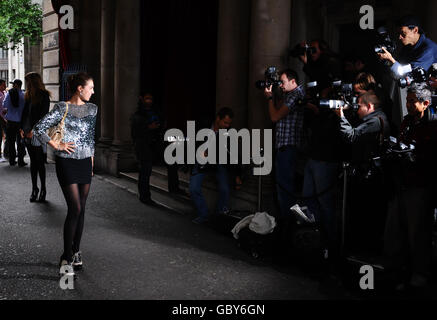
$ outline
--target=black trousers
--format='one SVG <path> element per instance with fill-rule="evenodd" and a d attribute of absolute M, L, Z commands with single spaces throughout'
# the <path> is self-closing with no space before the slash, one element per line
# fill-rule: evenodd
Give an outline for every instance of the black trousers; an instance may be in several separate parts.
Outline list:
<path fill-rule="evenodd" d="M 7 125 L 6 132 L 6 144 L 8 148 L 9 160 L 10 165 L 15 164 L 15 159 L 17 155 L 18 150 L 18 162 L 20 163 L 24 162 L 24 157 L 26 153 L 25 150 L 25 146 L 24 142 L 19 133 L 20 127 L 20 123 L 16 122 L 9 121 Z M 17 144 L 17 151 L 15 148 L 15 144 Z"/>
<path fill-rule="evenodd" d="M 346 228 L 346 248 L 350 254 L 362 253 L 364 252 L 378 254 L 382 253 L 384 240 L 384 232 L 387 214 L 387 210 L 388 202 L 382 178 L 378 176 L 369 179 L 365 179 L 361 176 L 353 176 L 349 178 L 347 203 Z"/>
<path fill-rule="evenodd" d="M 141 200 L 147 200 L 151 198 L 150 185 L 150 177 L 152 173 L 153 161 L 149 159 L 145 160 L 140 160 L 139 165 L 139 172 L 138 189 L 139 195 Z M 167 165 L 168 181 L 168 186 L 169 192 L 174 192 L 179 189 L 178 166 L 176 165 Z"/>

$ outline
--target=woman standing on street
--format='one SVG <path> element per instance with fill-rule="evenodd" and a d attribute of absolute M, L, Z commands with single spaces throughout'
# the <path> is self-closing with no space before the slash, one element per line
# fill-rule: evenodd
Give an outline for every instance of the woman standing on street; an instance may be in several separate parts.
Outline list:
<path fill-rule="evenodd" d="M 45 202 L 46 198 L 46 174 L 45 161 L 46 145 L 41 143 L 34 135 L 33 129 L 34 125 L 38 122 L 49 112 L 50 102 L 50 92 L 46 90 L 40 75 L 37 73 L 30 73 L 25 76 L 26 87 L 25 104 L 21 120 L 21 136 L 25 138 L 25 142 L 30 158 L 31 163 L 30 166 L 32 185 L 32 193 L 30 198 L 30 202 L 41 202 Z M 38 178 L 38 174 L 41 182 L 41 192 L 39 195 L 39 189 L 37 184 Z"/>
<path fill-rule="evenodd" d="M 87 74 L 81 73 L 71 76 L 68 80 L 68 84 L 72 97 L 69 101 L 58 103 L 51 112 L 38 123 L 34 129 L 35 135 L 42 143 L 46 143 L 55 150 L 56 160 L 56 173 L 68 207 L 68 211 L 64 227 L 64 252 L 61 257 L 60 266 L 70 266 L 77 270 L 82 268 L 82 259 L 80 249 L 80 245 L 84 224 L 84 218 L 86 202 L 90 189 L 93 172 L 95 141 L 95 129 L 98 107 L 88 101 L 94 93 L 94 80 Z M 65 131 L 64 140 L 59 143 L 54 142 L 46 133 L 48 129 L 59 124 L 65 116 Z"/>

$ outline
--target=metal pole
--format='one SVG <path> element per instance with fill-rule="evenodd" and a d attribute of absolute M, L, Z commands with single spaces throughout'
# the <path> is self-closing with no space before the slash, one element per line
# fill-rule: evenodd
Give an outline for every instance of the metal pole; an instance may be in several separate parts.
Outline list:
<path fill-rule="evenodd" d="M 342 218 L 342 227 L 341 248 L 341 255 L 344 256 L 345 252 L 345 243 L 346 223 L 346 219 L 347 199 L 347 194 L 348 180 L 347 182 L 348 176 L 348 170 L 350 166 L 350 164 L 344 161 L 343 166 L 343 197 Z"/>
<path fill-rule="evenodd" d="M 259 175 L 258 193 L 258 212 L 262 212 L 262 179 L 262 175 Z M 262 147 L 260 150 L 260 155 L 263 156 L 264 156 L 264 150 Z M 261 163 L 259 166 L 261 171 L 261 169 L 263 164 Z"/>

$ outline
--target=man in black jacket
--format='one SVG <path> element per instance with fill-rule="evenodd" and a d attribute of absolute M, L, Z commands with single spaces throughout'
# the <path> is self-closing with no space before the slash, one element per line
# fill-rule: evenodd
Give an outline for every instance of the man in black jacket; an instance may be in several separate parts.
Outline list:
<path fill-rule="evenodd" d="M 359 108 L 357 112 L 361 122 L 357 127 L 353 127 L 345 117 L 342 108 L 340 112 L 340 130 L 344 141 L 351 145 L 351 159 L 352 169 L 349 177 L 347 210 L 348 214 L 346 222 L 347 240 L 347 249 L 355 251 L 374 253 L 379 253 L 382 247 L 387 203 L 381 172 L 374 168 L 372 159 L 381 155 L 383 143 L 390 135 L 390 127 L 386 116 L 382 110 L 380 100 L 372 90 L 358 97 Z"/>
<path fill-rule="evenodd" d="M 157 204 L 151 199 L 150 184 L 150 178 L 152 171 L 153 162 L 159 162 L 163 157 L 164 144 L 163 137 L 163 130 L 164 124 L 161 116 L 154 107 L 154 102 L 153 97 L 149 92 L 140 97 L 137 112 L 131 118 L 131 134 L 140 169 L 138 188 L 140 201 L 148 205 L 152 206 Z M 179 189 L 179 183 L 176 166 L 168 166 L 169 192 L 176 193 L 182 193 Z"/>
<path fill-rule="evenodd" d="M 384 251 L 388 262 L 386 268 L 395 272 L 401 282 L 399 289 L 406 286 L 416 289 L 425 289 L 430 283 L 432 275 L 432 238 L 433 216 L 435 205 L 435 196 L 437 175 L 434 168 L 437 160 L 437 123 L 430 115 L 428 109 L 431 104 L 431 90 L 424 84 L 414 84 L 408 89 L 407 102 L 408 114 L 402 123 L 399 141 L 407 145 L 413 144 L 415 147 L 410 156 L 391 162 L 389 167 L 393 170 L 394 188 L 394 195 L 390 202 L 385 237 Z"/>

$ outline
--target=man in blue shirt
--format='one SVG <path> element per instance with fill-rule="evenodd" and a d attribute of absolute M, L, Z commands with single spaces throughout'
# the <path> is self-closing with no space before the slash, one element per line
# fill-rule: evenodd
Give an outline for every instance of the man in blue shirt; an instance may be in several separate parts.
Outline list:
<path fill-rule="evenodd" d="M 433 63 L 437 62 L 437 44 L 426 37 L 422 29 L 419 20 L 414 16 L 410 15 L 402 18 L 399 22 L 399 39 L 403 46 L 399 56 L 398 60 L 394 59 L 392 55 L 388 51 L 384 49 L 384 53 L 379 54 L 379 57 L 383 60 L 390 61 L 393 65 L 391 69 L 396 75 L 400 66 L 411 64 L 413 69 L 421 67 L 428 71 Z"/>
<path fill-rule="evenodd" d="M 7 110 L 6 118 L 7 122 L 6 137 L 7 142 L 6 144 L 9 149 L 9 162 L 11 166 L 15 166 L 17 164 L 15 160 L 17 153 L 15 146 L 17 142 L 18 156 L 18 164 L 21 168 L 27 165 L 24 161 L 25 151 L 25 146 L 19 133 L 22 115 L 25 104 L 25 99 L 23 91 L 21 89 L 22 85 L 22 81 L 17 79 L 12 82 L 13 87 L 7 94 L 5 98 L 3 107 Z"/>

